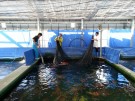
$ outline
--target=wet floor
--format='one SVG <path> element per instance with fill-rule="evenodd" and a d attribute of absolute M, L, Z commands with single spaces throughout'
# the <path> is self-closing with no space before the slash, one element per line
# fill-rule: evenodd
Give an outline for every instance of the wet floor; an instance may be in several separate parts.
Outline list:
<path fill-rule="evenodd" d="M 122 75 L 113 69 L 113 68 L 106 65 L 102 63 L 97 66 L 88 67 L 73 65 L 66 66 L 58 68 L 51 68 L 47 65 L 41 65 L 35 69 L 18 84 L 16 88 L 3 100 L 6 101 L 134 101 L 135 97 L 135 89 L 127 79 Z M 94 69 L 98 67 L 100 69 Z"/>

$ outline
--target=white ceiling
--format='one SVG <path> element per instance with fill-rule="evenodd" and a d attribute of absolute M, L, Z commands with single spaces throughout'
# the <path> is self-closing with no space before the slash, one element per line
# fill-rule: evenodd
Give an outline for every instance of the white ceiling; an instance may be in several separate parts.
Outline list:
<path fill-rule="evenodd" d="M 94 19 L 129 19 L 134 17 L 135 15 L 135 0 L 0 0 L 0 18 L 1 20 L 12 19 L 30 19 L 28 20 L 34 19 L 38 19 L 36 18 L 43 19 L 83 19 L 81 18 L 89 20 Z"/>

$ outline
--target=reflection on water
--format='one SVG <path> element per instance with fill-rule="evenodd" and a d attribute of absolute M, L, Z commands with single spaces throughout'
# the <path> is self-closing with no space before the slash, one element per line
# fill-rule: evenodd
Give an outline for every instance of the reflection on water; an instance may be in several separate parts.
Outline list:
<path fill-rule="evenodd" d="M 5 98 L 4 101 L 55 101 L 133 101 L 134 98 L 135 100 L 135 92 L 134 88 L 130 83 L 124 76 L 117 72 L 111 67 L 106 66 L 105 64 L 100 64 L 99 69 L 95 69 L 90 67 L 82 67 L 75 65 L 71 65 L 63 67 L 55 68 L 50 68 L 50 67 L 46 65 L 46 66 L 41 65 L 40 67 L 36 69 L 31 73 L 24 79 L 22 81 L 12 92 L 12 93 Z"/>
<path fill-rule="evenodd" d="M 135 60 L 132 60 L 128 61 L 120 61 L 120 63 L 129 69 L 135 72 Z"/>
<path fill-rule="evenodd" d="M 5 77 L 13 71 L 17 69 L 19 67 L 24 64 L 24 61 L 16 62 L 17 61 L 13 61 L 9 62 L 0 62 L 0 79 L 3 79 Z"/>

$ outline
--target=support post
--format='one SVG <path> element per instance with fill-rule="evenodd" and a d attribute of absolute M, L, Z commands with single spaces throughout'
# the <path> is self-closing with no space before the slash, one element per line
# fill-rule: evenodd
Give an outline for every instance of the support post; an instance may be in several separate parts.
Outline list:
<path fill-rule="evenodd" d="M 134 45 L 134 36 L 135 24 L 135 18 L 132 19 L 131 32 L 132 35 L 130 43 L 130 47 L 133 47 Z"/>
<path fill-rule="evenodd" d="M 39 34 L 40 30 L 40 21 L 38 17 L 37 19 L 37 31 Z"/>
<path fill-rule="evenodd" d="M 100 57 L 102 57 L 102 25 L 99 25 L 100 37 Z"/>
<path fill-rule="evenodd" d="M 83 27 L 83 23 L 84 19 L 82 17 L 81 22 L 81 39 L 85 39 L 84 38 Z M 83 41 L 84 40 L 81 40 L 81 47 L 83 47 L 84 46 Z"/>

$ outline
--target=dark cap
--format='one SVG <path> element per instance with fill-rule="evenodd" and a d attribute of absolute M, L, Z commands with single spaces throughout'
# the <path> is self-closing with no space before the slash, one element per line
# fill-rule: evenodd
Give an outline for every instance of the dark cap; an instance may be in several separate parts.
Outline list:
<path fill-rule="evenodd" d="M 38 33 L 38 35 L 42 36 L 42 33 Z"/>
<path fill-rule="evenodd" d="M 96 32 L 97 36 L 99 33 L 100 32 Z"/>
<path fill-rule="evenodd" d="M 62 35 L 62 33 L 59 33 L 59 35 Z"/>

